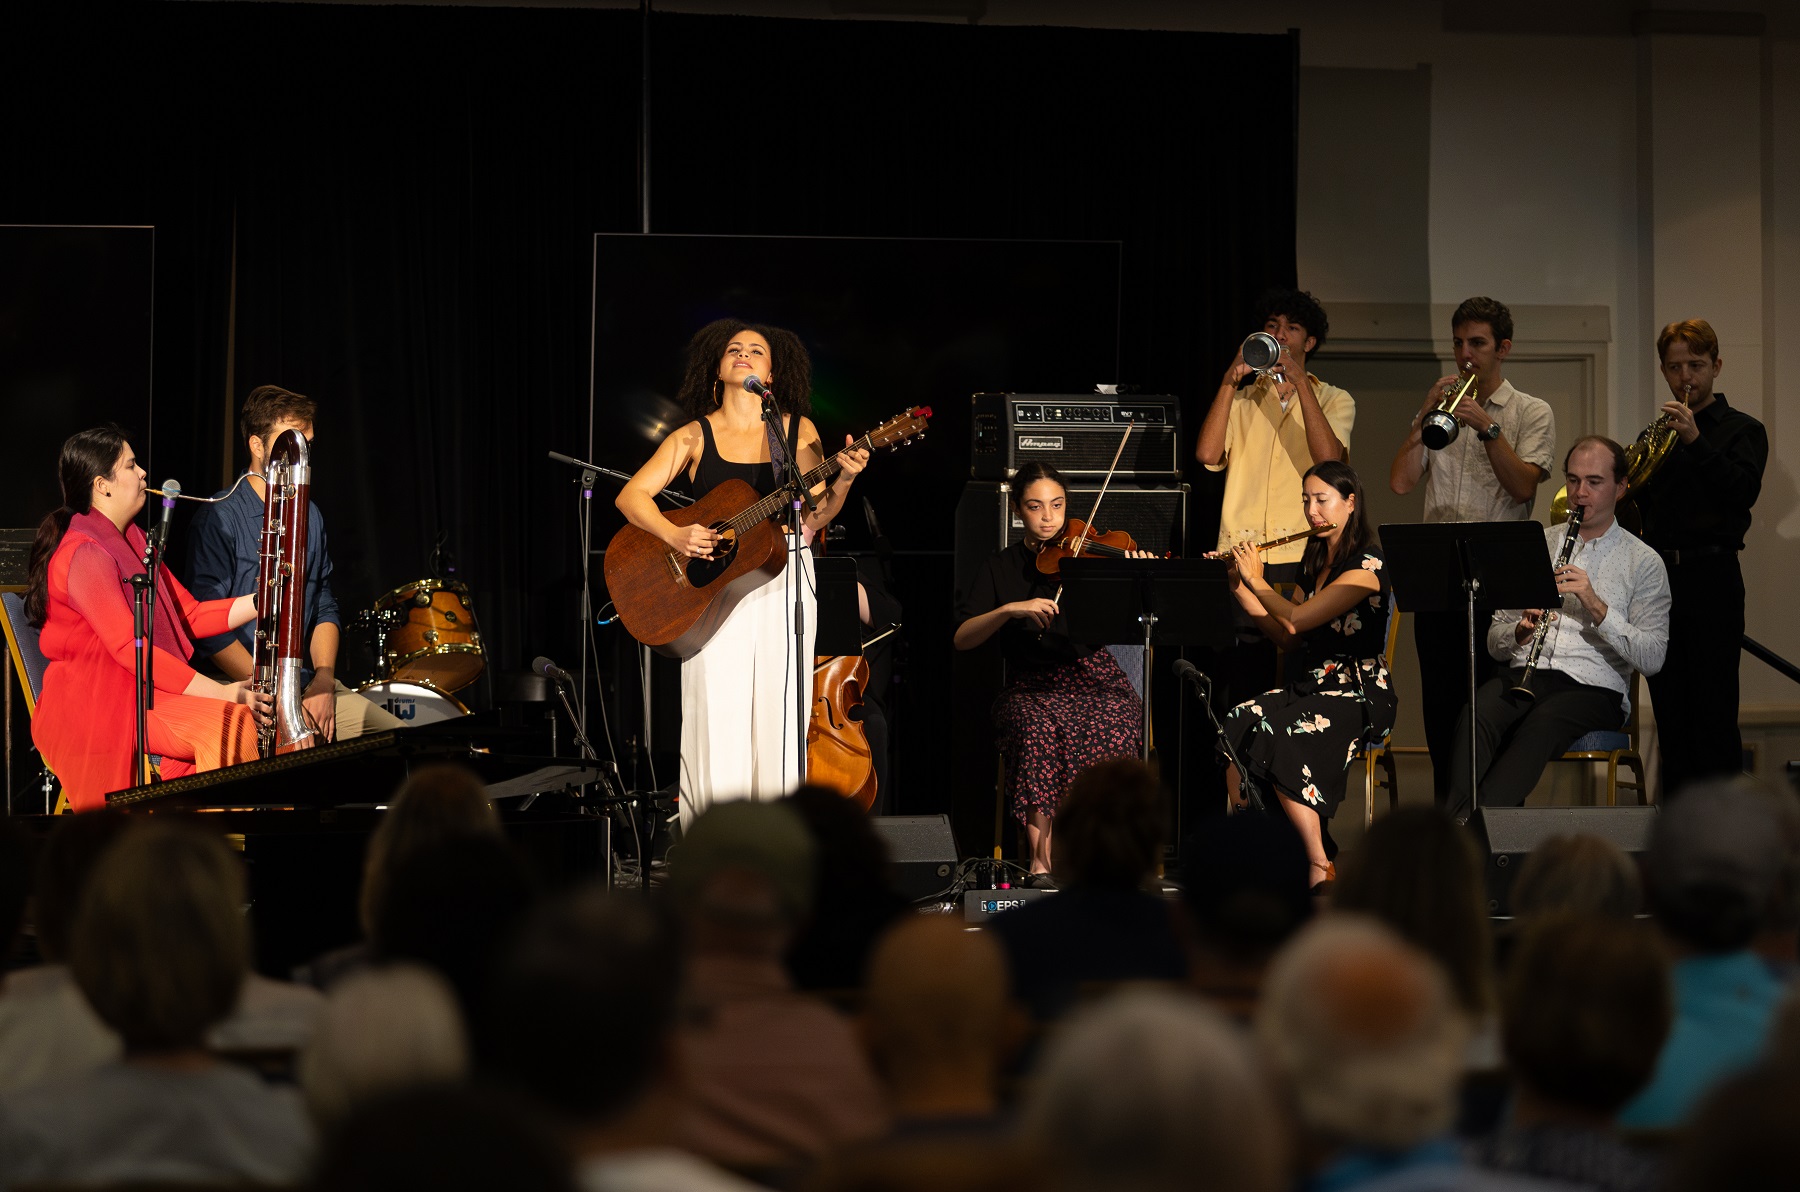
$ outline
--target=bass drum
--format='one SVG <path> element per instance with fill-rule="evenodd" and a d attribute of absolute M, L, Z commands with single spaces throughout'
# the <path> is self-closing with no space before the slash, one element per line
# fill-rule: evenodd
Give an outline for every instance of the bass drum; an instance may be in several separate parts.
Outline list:
<path fill-rule="evenodd" d="M 455 580 L 424 579 L 397 588 L 374 602 L 375 613 L 393 611 L 400 619 L 386 640 L 385 674 L 393 679 L 426 684 L 443 692 L 456 692 L 477 680 L 486 665 L 468 586 Z"/>
<path fill-rule="evenodd" d="M 419 684 L 400 681 L 377 681 L 364 684 L 358 689 L 359 693 L 400 720 L 407 727 L 444 721 L 468 715 L 469 709 L 454 697 Z"/>

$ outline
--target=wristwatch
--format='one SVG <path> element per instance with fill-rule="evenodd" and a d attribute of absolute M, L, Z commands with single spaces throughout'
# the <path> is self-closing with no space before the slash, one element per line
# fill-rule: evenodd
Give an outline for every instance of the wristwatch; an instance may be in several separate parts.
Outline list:
<path fill-rule="evenodd" d="M 1484 442 L 1490 442 L 1499 438 L 1502 432 L 1501 427 L 1497 419 L 1490 422 L 1488 427 L 1481 431 L 1477 432 L 1477 438 Z"/>

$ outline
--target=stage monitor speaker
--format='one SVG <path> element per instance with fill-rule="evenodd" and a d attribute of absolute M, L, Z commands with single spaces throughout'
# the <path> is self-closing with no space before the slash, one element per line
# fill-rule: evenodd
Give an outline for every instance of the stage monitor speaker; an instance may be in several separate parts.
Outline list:
<path fill-rule="evenodd" d="M 910 901 L 923 901 L 947 889 L 954 881 L 959 859 L 948 815 L 872 817 L 871 822 L 886 846 L 889 855 L 895 888 Z"/>
<path fill-rule="evenodd" d="M 998 394 L 973 394 L 971 425 L 971 476 L 983 480 L 1005 480 L 1027 462 L 1040 461 L 1052 465 L 1069 478 L 1102 478 L 1112 466 L 1127 424 L 1134 425 L 1118 467 L 1119 473 L 1174 482 L 1182 476 L 1180 401 L 1169 396 Z"/>
<path fill-rule="evenodd" d="M 1634 857 L 1647 851 L 1657 812 L 1657 807 L 1609 807 L 1481 808 L 1471 822 L 1480 842 L 1484 858 L 1484 876 L 1490 916 L 1511 916 L 1510 890 L 1519 870 L 1529 853 L 1551 836 L 1586 835 L 1601 837 Z"/>
<path fill-rule="evenodd" d="M 1097 531 L 1127 531 L 1142 549 L 1158 554 L 1185 554 L 1187 485 L 1153 485 L 1122 475 L 1114 479 L 1099 510 Z M 1023 540 L 1025 527 L 1010 505 L 1011 487 L 1008 482 L 972 481 L 966 484 L 957 507 L 954 533 L 956 598 L 959 602 L 978 569 L 992 552 Z M 1072 483 L 1067 492 L 1066 516 L 1086 520 L 1100 491 L 1100 482 Z"/>

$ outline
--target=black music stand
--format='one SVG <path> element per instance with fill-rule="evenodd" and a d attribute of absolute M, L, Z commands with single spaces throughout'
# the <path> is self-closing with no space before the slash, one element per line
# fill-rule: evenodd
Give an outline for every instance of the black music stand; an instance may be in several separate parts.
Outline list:
<path fill-rule="evenodd" d="M 861 655 L 863 637 L 857 593 L 858 577 L 855 560 L 847 556 L 816 556 L 814 560 L 816 603 L 815 656 Z"/>
<path fill-rule="evenodd" d="M 1229 564 L 1223 560 L 1083 557 L 1063 560 L 1060 566 L 1063 618 L 1069 640 L 1086 645 L 1135 644 L 1142 645 L 1143 720 L 1140 751 L 1147 763 L 1150 742 L 1150 648 L 1153 643 L 1222 647 L 1232 642 L 1234 631 L 1230 609 L 1236 605 L 1228 587 Z"/>
<path fill-rule="evenodd" d="M 1447 612 L 1462 608 L 1467 612 L 1469 694 L 1470 816 L 1479 808 L 1475 713 L 1476 604 L 1480 602 L 1496 608 L 1559 608 L 1560 603 L 1542 524 L 1533 521 L 1467 523 L 1400 523 L 1380 526 L 1380 538 L 1397 606 L 1412 612 Z"/>

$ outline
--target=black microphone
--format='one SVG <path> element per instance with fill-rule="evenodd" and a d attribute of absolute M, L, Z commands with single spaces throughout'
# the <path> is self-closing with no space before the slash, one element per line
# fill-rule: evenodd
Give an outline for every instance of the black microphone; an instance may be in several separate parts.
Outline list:
<path fill-rule="evenodd" d="M 573 683 L 573 676 L 545 656 L 537 656 L 531 664 L 532 673 L 560 682 Z"/>
<path fill-rule="evenodd" d="M 1198 689 L 1205 691 L 1210 683 L 1208 676 L 1187 659 L 1178 659 L 1173 663 L 1172 670 L 1174 675 L 1179 679 L 1193 683 Z"/>
<path fill-rule="evenodd" d="M 767 401 L 773 400 L 774 395 L 772 390 L 762 380 L 753 373 L 744 378 L 742 385 L 745 390 Z"/>
<path fill-rule="evenodd" d="M 162 551 L 168 539 L 171 518 L 176 499 L 181 494 L 181 485 L 176 481 L 172 479 L 166 481 L 162 487 L 162 508 L 160 517 L 152 530 L 152 542 L 158 552 Z"/>

